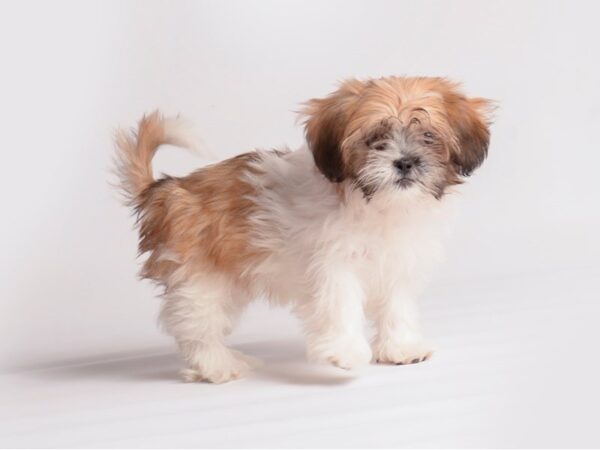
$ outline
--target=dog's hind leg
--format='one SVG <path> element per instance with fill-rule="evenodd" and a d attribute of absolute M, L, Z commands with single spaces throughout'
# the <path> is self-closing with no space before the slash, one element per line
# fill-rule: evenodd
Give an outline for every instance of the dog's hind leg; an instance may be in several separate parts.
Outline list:
<path fill-rule="evenodd" d="M 225 336 L 230 333 L 237 319 L 248 301 L 232 284 L 219 275 L 203 275 L 166 291 L 160 316 L 160 320 L 165 330 L 176 339 L 186 367 L 181 373 L 185 381 L 204 381 L 221 383 L 242 377 L 254 364 L 254 359 L 227 347 L 224 342 Z"/>

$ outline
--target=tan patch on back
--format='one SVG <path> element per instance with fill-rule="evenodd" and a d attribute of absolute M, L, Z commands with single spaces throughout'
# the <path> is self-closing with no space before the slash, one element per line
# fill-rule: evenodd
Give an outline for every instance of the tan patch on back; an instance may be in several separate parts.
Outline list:
<path fill-rule="evenodd" d="M 139 216 L 140 238 L 139 253 L 151 252 L 140 274 L 144 277 L 164 282 L 178 269 L 185 265 L 190 270 L 215 269 L 238 277 L 259 255 L 259 251 L 251 246 L 249 216 L 257 208 L 251 197 L 255 194 L 253 186 L 245 179 L 245 175 L 259 172 L 251 163 L 260 157 L 255 153 L 247 153 L 195 172 L 183 178 L 165 178 L 157 181 L 141 194 L 137 209 Z"/>

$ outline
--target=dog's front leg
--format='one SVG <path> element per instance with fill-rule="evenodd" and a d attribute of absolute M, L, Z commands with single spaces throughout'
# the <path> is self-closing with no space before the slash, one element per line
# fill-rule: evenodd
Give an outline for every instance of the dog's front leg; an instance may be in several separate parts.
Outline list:
<path fill-rule="evenodd" d="M 430 357 L 433 352 L 432 347 L 424 340 L 421 330 L 418 310 L 414 296 L 409 289 L 397 288 L 389 294 L 370 303 L 369 307 L 376 329 L 376 334 L 372 345 L 375 360 L 380 363 L 389 364 L 408 364 L 420 362 Z"/>
<path fill-rule="evenodd" d="M 304 323 L 307 339 L 307 354 L 309 359 L 333 364 L 344 369 L 352 369 L 369 363 L 372 355 L 370 347 L 364 335 L 364 291 L 358 278 L 351 270 L 344 270 L 339 267 L 324 274 L 320 273 L 317 280 L 313 280 L 313 292 L 298 308 L 299 314 Z"/>

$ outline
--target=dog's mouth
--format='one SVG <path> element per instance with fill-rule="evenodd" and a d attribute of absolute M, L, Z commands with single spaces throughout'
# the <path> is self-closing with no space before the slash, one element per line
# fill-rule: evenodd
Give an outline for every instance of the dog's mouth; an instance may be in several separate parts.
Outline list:
<path fill-rule="evenodd" d="M 412 186 L 414 183 L 415 185 L 416 180 L 409 178 L 401 178 L 397 180 L 396 181 L 396 185 L 403 189 L 405 189 Z"/>

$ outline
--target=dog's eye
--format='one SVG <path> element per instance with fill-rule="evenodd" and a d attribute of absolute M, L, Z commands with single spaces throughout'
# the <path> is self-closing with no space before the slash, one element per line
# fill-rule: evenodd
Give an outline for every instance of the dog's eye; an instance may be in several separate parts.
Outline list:
<path fill-rule="evenodd" d="M 424 140 L 425 144 L 433 144 L 435 139 L 435 137 L 433 133 L 429 132 L 425 132 L 423 135 L 425 139 Z"/>
<path fill-rule="evenodd" d="M 371 144 L 371 148 L 375 150 L 380 151 L 385 150 L 387 146 L 386 145 L 384 142 L 376 142 L 378 143 Z"/>

